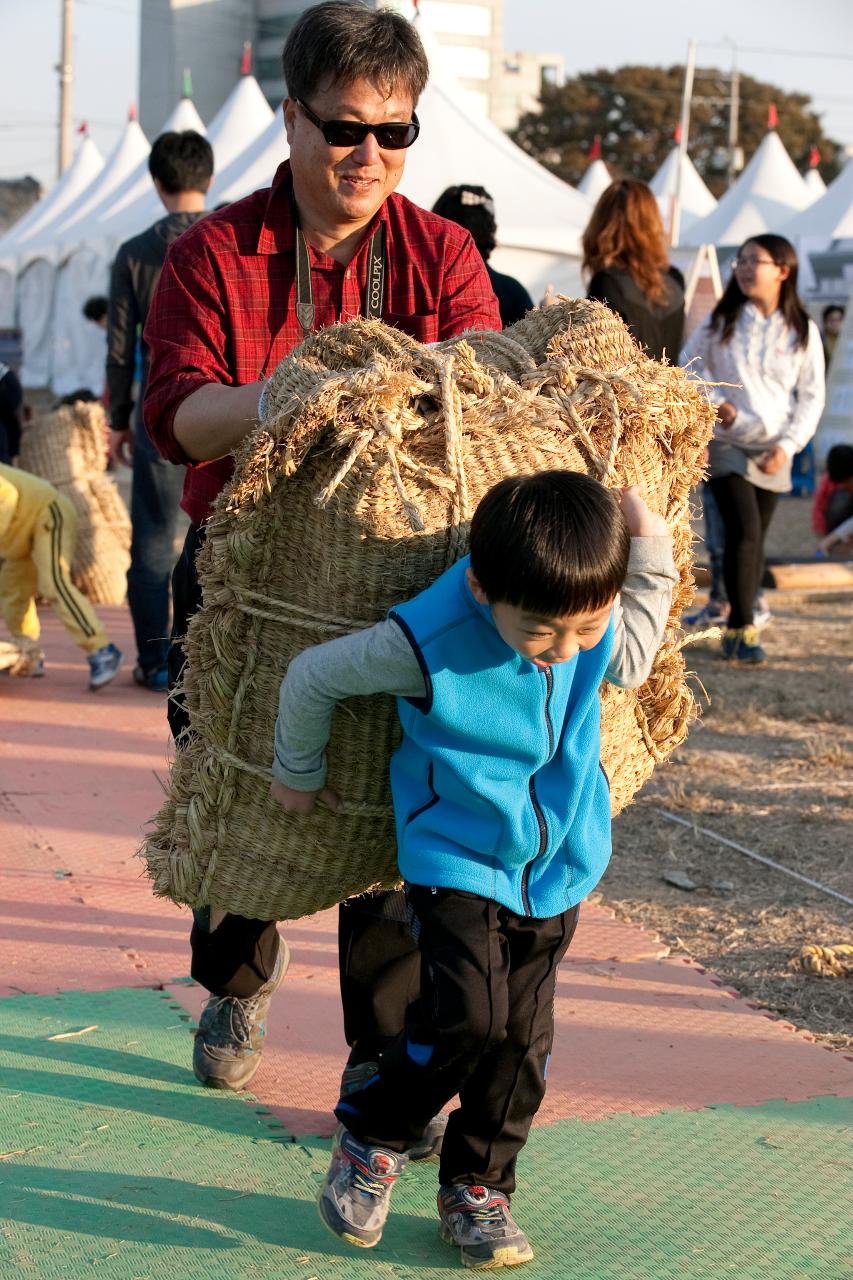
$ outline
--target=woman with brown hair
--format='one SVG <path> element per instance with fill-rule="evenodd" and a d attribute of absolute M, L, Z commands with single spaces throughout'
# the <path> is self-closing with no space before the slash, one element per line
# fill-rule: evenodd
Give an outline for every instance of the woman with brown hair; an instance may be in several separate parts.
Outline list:
<path fill-rule="evenodd" d="M 583 236 L 583 270 L 590 278 L 587 296 L 605 303 L 623 319 L 638 343 L 651 358 L 676 361 L 681 347 L 684 322 L 684 293 L 681 273 L 669 264 L 662 221 L 656 198 L 646 183 L 625 178 L 611 184 L 599 198 Z"/>

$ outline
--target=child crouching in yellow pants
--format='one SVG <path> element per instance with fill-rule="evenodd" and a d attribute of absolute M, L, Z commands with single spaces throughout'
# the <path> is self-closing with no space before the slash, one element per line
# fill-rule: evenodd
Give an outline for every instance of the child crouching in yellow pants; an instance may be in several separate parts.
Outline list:
<path fill-rule="evenodd" d="M 73 640 L 86 652 L 90 669 L 90 688 L 95 690 L 115 678 L 124 656 L 109 640 L 89 601 L 72 585 L 70 570 L 78 518 L 71 502 L 48 482 L 25 471 L 0 463 L 0 605 L 7 625 L 20 655 L 10 668 L 11 675 L 38 676 L 44 673 L 43 651 L 40 646 L 40 625 L 35 604 L 37 593 L 51 602 Z"/>

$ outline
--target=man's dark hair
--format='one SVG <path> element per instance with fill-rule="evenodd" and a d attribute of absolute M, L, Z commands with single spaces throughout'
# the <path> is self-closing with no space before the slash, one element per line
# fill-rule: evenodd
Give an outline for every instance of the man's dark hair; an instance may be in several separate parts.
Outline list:
<path fill-rule="evenodd" d="M 833 483 L 841 484 L 853 477 L 853 446 L 843 444 L 839 444 L 832 447 L 828 452 L 826 462 L 828 476 Z"/>
<path fill-rule="evenodd" d="M 214 171 L 214 159 L 212 147 L 206 138 L 193 129 L 181 132 L 167 131 L 156 138 L 151 148 L 148 165 L 151 178 L 159 181 L 167 194 L 174 195 L 184 192 L 205 192 L 208 188 Z"/>
<path fill-rule="evenodd" d="M 85 302 L 82 309 L 83 316 L 88 320 L 97 323 L 107 316 L 108 310 L 108 299 L 104 296 L 90 296 Z"/>
<path fill-rule="evenodd" d="M 486 261 L 496 246 L 497 229 L 493 198 L 483 186 L 463 185 L 447 187 L 432 207 L 433 212 L 465 228 L 469 231 L 482 258 Z"/>
<path fill-rule="evenodd" d="M 843 318 L 845 314 L 845 307 L 841 304 L 829 304 L 822 309 L 822 321 L 825 323 L 829 316 L 836 313 L 840 314 Z"/>
<path fill-rule="evenodd" d="M 507 478 L 488 491 L 475 511 L 470 531 L 471 569 L 491 603 L 504 602 L 549 618 L 598 610 L 611 602 L 621 589 L 627 571 L 630 537 L 616 494 L 583 473 L 555 470 Z"/>
<path fill-rule="evenodd" d="M 386 94 L 403 91 L 410 95 L 415 106 L 425 87 L 429 72 L 427 58 L 416 30 L 408 20 L 390 9 L 373 9 L 352 0 L 327 0 L 304 11 L 296 22 L 284 46 L 282 61 L 288 96 L 309 103 L 312 96 L 336 83 L 347 85 L 361 79 L 373 82 Z"/>

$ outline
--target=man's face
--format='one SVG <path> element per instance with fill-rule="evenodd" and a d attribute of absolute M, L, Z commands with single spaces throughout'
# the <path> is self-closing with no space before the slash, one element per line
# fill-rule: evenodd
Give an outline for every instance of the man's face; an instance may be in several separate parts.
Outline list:
<path fill-rule="evenodd" d="M 304 217 L 322 231 L 338 228 L 354 229 L 369 222 L 385 200 L 396 188 L 403 174 L 406 150 L 383 150 L 372 133 L 358 147 L 332 147 L 327 144 L 320 129 L 311 123 L 294 99 L 285 99 L 285 120 L 296 198 Z M 363 79 L 347 85 L 336 83 L 313 94 L 306 104 L 322 121 L 354 120 L 366 123 L 410 122 L 415 104 L 406 93 L 394 91 L 387 98 L 374 83 Z"/>

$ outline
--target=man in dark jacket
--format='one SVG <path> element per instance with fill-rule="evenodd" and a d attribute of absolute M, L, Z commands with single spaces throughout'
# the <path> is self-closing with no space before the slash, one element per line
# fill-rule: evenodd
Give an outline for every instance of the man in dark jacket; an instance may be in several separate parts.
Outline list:
<path fill-rule="evenodd" d="M 151 443 L 138 411 L 134 430 L 131 426 L 138 337 L 141 343 L 142 365 L 139 405 L 143 398 L 148 368 L 148 351 L 140 336 L 169 245 L 204 214 L 205 197 L 213 175 L 213 151 L 208 141 L 195 131 L 165 133 L 155 140 L 149 158 L 149 172 L 168 215 L 120 247 L 114 261 L 109 298 L 107 374 L 113 457 L 133 467 L 131 498 L 132 545 L 128 582 L 128 600 L 136 635 L 137 657 L 134 678 L 138 684 L 156 692 L 165 692 L 168 685 L 166 658 L 169 645 L 170 578 L 184 470 L 165 461 Z"/>

